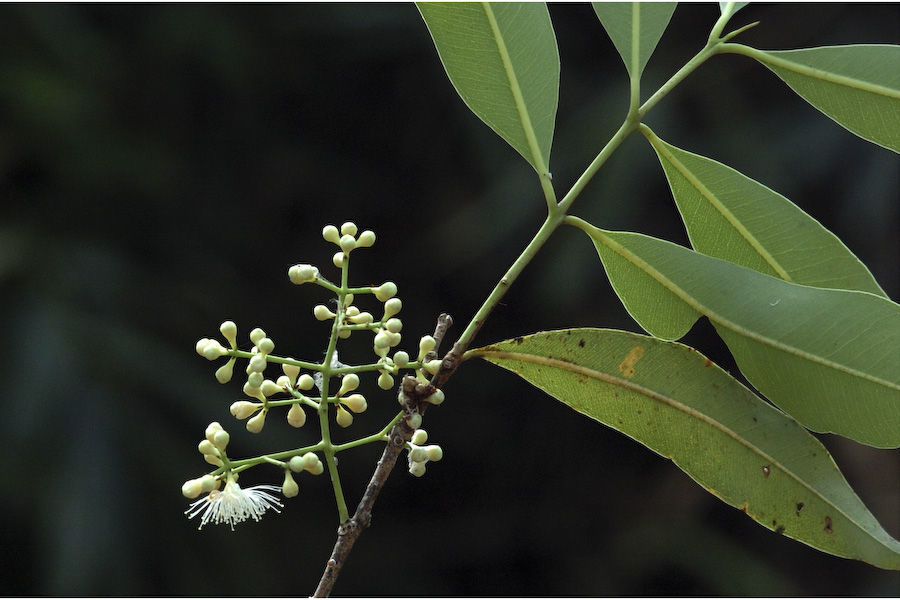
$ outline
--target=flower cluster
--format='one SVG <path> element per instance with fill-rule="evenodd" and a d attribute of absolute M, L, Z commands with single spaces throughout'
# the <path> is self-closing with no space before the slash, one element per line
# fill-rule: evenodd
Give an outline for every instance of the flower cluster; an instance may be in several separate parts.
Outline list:
<path fill-rule="evenodd" d="M 416 477 L 421 477 L 425 472 L 425 466 L 428 461 L 439 461 L 444 456 L 441 447 L 437 445 L 431 445 L 425 446 L 428 436 L 424 429 L 419 429 L 414 432 L 410 442 L 408 444 L 408 458 L 409 472 Z"/>

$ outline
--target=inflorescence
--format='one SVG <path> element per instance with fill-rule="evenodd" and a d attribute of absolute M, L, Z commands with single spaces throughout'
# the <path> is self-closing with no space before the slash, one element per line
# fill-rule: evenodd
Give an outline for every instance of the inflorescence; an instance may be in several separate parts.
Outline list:
<path fill-rule="evenodd" d="M 322 438 L 317 443 L 296 449 L 240 460 L 230 459 L 225 451 L 231 437 L 218 422 L 210 423 L 198 448 L 206 462 L 216 467 L 212 472 L 186 482 L 181 488 L 185 497 L 195 499 L 186 512 L 189 518 L 201 515 L 200 528 L 209 523 L 234 525 L 250 518 L 258 521 L 269 508 L 279 513 L 284 504 L 270 492 L 280 492 L 287 498 L 297 496 L 300 489 L 292 474 L 306 471 L 316 476 L 329 469 L 342 522 L 348 517 L 338 478 L 336 452 L 368 443 L 387 441 L 390 428 L 402 417 L 415 432 L 407 446 L 410 473 L 418 477 L 424 474 L 426 462 L 441 460 L 443 450 L 437 445 L 423 446 L 428 436 L 421 428 L 422 416 L 417 412 L 411 412 L 402 391 L 397 398 L 405 409 L 379 432 L 345 444 L 332 444 L 330 433 L 330 414 L 338 426 L 345 428 L 368 407 L 366 397 L 359 392 L 360 374 L 377 373 L 377 386 L 384 390 L 392 389 L 397 372 L 404 369 L 413 371 L 417 380 L 425 383 L 440 368 L 440 361 L 434 358 L 435 340 L 430 336 L 421 337 L 416 360 L 403 350 L 390 352 L 401 343 L 402 322 L 397 316 L 402 308 L 395 283 L 389 281 L 377 286 L 351 287 L 347 284 L 350 252 L 374 245 L 376 235 L 367 229 L 359 234 L 355 223 L 347 222 L 338 228 L 330 224 L 323 229 L 323 238 L 341 248 L 332 258 L 333 264 L 341 270 L 341 284 L 335 284 L 323 277 L 317 267 L 307 264 L 294 264 L 288 271 L 289 280 L 296 285 L 315 283 L 336 295 L 335 311 L 322 303 L 314 307 L 313 314 L 318 321 L 330 321 L 332 325 L 326 356 L 322 362 L 303 361 L 274 355 L 275 343 L 261 328 L 254 328 L 250 333 L 251 350 L 239 350 L 236 324 L 228 320 L 221 324 L 220 331 L 227 343 L 227 347 L 215 339 L 203 338 L 196 343 L 196 352 L 211 361 L 227 356 L 227 361 L 215 371 L 216 380 L 224 384 L 232 380 L 238 359 L 247 360 L 243 393 L 251 399 L 231 403 L 230 412 L 235 418 L 246 421 L 246 429 L 252 433 L 261 433 L 270 410 L 287 406 L 286 421 L 297 429 L 306 423 L 308 409 L 320 418 Z M 351 366 L 338 362 L 337 341 L 348 339 L 356 331 L 370 331 L 373 335 L 372 347 L 377 360 L 369 364 Z M 263 463 L 280 467 L 285 475 L 281 486 L 265 485 L 243 488 L 237 483 L 239 472 Z M 382 306 L 380 319 L 356 306 L 354 299 L 371 294 Z M 274 381 L 266 378 L 265 371 L 272 363 L 280 365 L 281 373 Z M 426 401 L 435 405 L 443 402 L 444 393 L 437 389 Z M 340 378 L 338 389 L 332 392 L 331 378 Z"/>

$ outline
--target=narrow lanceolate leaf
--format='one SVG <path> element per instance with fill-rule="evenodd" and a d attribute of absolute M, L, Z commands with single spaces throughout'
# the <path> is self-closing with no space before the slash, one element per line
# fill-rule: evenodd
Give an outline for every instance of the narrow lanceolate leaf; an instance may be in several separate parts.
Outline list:
<path fill-rule="evenodd" d="M 440 58 L 452 83 L 468 107 L 516 150 L 541 174 L 547 174 L 558 101 L 560 65 L 556 40 L 546 5 L 542 3 L 458 3 L 423 2 L 416 4 L 432 36 Z"/>
<path fill-rule="evenodd" d="M 761 51 L 734 44 L 735 51 L 751 56 L 770 69 L 798 94 L 822 112 L 856 135 L 900 153 L 900 45 L 855 45 L 813 48 L 787 51 Z"/>
<path fill-rule="evenodd" d="M 667 26 L 676 7 L 677 2 L 593 2 L 592 5 L 601 23 L 624 61 L 629 74 L 633 78 L 639 78 L 644 68 Z"/>
<path fill-rule="evenodd" d="M 816 288 L 790 283 L 729 262 L 700 254 L 669 242 L 634 233 L 610 232 L 584 225 L 584 229 L 591 235 L 614 289 L 637 322 L 653 336 L 664 338 L 682 337 L 701 314 L 708 317 L 730 349 L 746 378 L 764 395 L 811 430 L 837 433 L 876 447 L 900 447 L 900 306 L 890 300 L 864 292 Z"/>
<path fill-rule="evenodd" d="M 688 347 L 622 331 L 595 329 L 575 329 L 538 333 L 470 351 L 466 357 L 477 356 L 508 369 L 574 409 L 625 434 L 672 461 L 706 489 L 730 505 L 740 508 L 763 526 L 831 554 L 862 560 L 883 568 L 900 569 L 900 545 L 879 524 L 845 480 L 822 444 L 792 419 L 759 398 L 701 354 Z"/>
<path fill-rule="evenodd" d="M 654 148 L 664 169 L 675 200 L 686 227 L 693 248 L 702 253 L 727 260 L 788 281 L 811 286 L 865 291 L 887 297 L 863 263 L 832 233 L 786 198 L 739 172 L 718 162 L 677 148 L 661 140 L 648 128 L 642 125 L 641 130 Z"/>

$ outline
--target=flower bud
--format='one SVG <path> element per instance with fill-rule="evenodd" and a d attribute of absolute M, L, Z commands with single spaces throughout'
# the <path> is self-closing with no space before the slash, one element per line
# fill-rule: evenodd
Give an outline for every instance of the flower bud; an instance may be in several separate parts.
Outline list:
<path fill-rule="evenodd" d="M 298 473 L 302 471 L 305 467 L 305 461 L 303 457 L 299 456 L 294 456 L 289 460 L 288 465 L 291 471 Z"/>
<path fill-rule="evenodd" d="M 375 349 L 385 349 L 390 347 L 390 339 L 386 331 L 379 331 L 374 338 L 373 345 Z"/>
<path fill-rule="evenodd" d="M 398 298 L 394 297 L 386 301 L 384 305 L 384 317 L 389 318 L 400 312 L 402 308 L 402 301 Z"/>
<path fill-rule="evenodd" d="M 206 455 L 210 455 L 217 456 L 219 453 L 213 441 L 211 441 L 208 439 L 203 439 L 198 445 L 198 450 L 201 454 Z"/>
<path fill-rule="evenodd" d="M 237 347 L 236 337 L 237 333 L 237 329 L 236 324 L 232 321 L 229 320 L 224 322 L 220 325 L 220 331 L 233 349 Z"/>
<path fill-rule="evenodd" d="M 353 373 L 348 374 L 344 375 L 341 382 L 341 386 L 337 394 L 339 397 L 350 391 L 357 389 L 359 385 L 359 378 L 357 374 Z"/>
<path fill-rule="evenodd" d="M 314 378 L 308 374 L 304 374 L 299 377 L 297 384 L 298 388 L 302 390 L 308 390 L 312 389 L 315 384 Z"/>
<path fill-rule="evenodd" d="M 436 342 L 432 336 L 427 335 L 420 338 L 418 360 L 423 360 L 426 354 L 432 351 L 436 346 Z"/>
<path fill-rule="evenodd" d="M 324 470 L 324 466 L 316 454 L 311 452 L 303 455 L 304 465 L 304 469 L 314 475 L 320 475 Z"/>
<path fill-rule="evenodd" d="M 306 421 L 306 414 L 299 403 L 291 406 L 287 414 L 287 420 L 290 425 L 297 428 L 302 427 Z"/>
<path fill-rule="evenodd" d="M 345 428 L 352 424 L 353 416 L 349 412 L 339 405 L 337 409 L 336 417 L 336 421 L 340 426 Z"/>
<path fill-rule="evenodd" d="M 341 402 L 354 413 L 363 413 L 367 408 L 367 403 L 363 395 L 359 394 L 353 394 L 341 400 Z"/>
<path fill-rule="evenodd" d="M 213 443 L 220 452 L 224 452 L 226 447 L 230 440 L 230 436 L 225 430 L 221 430 L 215 433 Z"/>
<path fill-rule="evenodd" d="M 270 354 L 274 349 L 274 342 L 270 338 L 266 337 L 257 342 L 257 346 L 261 354 Z"/>
<path fill-rule="evenodd" d="M 218 487 L 219 483 L 218 479 L 210 475 L 205 475 L 199 479 L 201 487 L 202 492 L 206 493 L 210 492 Z"/>
<path fill-rule="evenodd" d="M 202 338 L 196 342 L 195 350 L 198 354 L 202 356 L 204 355 L 204 350 L 206 346 L 210 341 L 208 338 Z"/>
<path fill-rule="evenodd" d="M 409 472 L 413 475 L 417 477 L 421 477 L 425 472 L 425 464 L 421 462 L 412 462 L 409 467 Z"/>
<path fill-rule="evenodd" d="M 260 433 L 265 423 L 266 413 L 267 415 L 267 409 L 264 408 L 255 416 L 247 421 L 246 428 L 249 432 L 254 433 Z"/>
<path fill-rule="evenodd" d="M 211 422 L 207 427 L 205 431 L 205 436 L 211 443 L 213 440 L 213 438 L 216 432 L 223 429 L 219 422 Z"/>
<path fill-rule="evenodd" d="M 222 346 L 217 340 L 209 340 L 203 350 L 202 355 L 208 360 L 214 360 L 228 353 L 227 349 Z"/>
<path fill-rule="evenodd" d="M 341 234 L 345 236 L 349 235 L 351 237 L 356 235 L 358 229 L 355 223 L 349 221 L 342 224 L 340 231 Z"/>
<path fill-rule="evenodd" d="M 398 345 L 401 341 L 402 337 L 400 333 L 393 333 L 389 331 L 383 331 L 387 337 L 388 341 L 390 347 L 394 347 Z"/>
<path fill-rule="evenodd" d="M 233 373 L 233 368 L 236 362 L 234 357 L 233 357 L 223 365 L 216 370 L 215 375 L 218 382 L 223 384 L 228 382 L 232 379 Z"/>
<path fill-rule="evenodd" d="M 407 352 L 403 351 L 399 351 L 394 354 L 393 360 L 396 366 L 402 368 L 406 366 L 409 362 L 409 356 Z"/>
<path fill-rule="evenodd" d="M 254 328 L 251 332 L 249 337 L 251 341 L 254 345 L 258 345 L 259 341 L 266 337 L 265 331 L 260 328 Z"/>
<path fill-rule="evenodd" d="M 374 319 L 373 315 L 368 312 L 362 312 L 355 315 L 347 317 L 349 321 L 355 324 L 366 324 L 371 323 Z"/>
<path fill-rule="evenodd" d="M 425 444 L 428 436 L 426 431 L 423 429 L 419 429 L 414 432 L 411 439 L 411 443 L 420 446 Z"/>
<path fill-rule="evenodd" d="M 308 264 L 298 264 L 291 267 L 288 272 L 290 281 L 296 285 L 300 285 L 307 282 L 312 282 L 316 280 L 318 276 L 318 269 Z"/>
<path fill-rule="evenodd" d="M 289 379 L 290 385 L 292 387 L 296 381 L 300 371 L 300 367 L 295 365 L 286 364 L 282 364 L 282 370 Z M 294 360 L 289 358 L 288 360 Z"/>
<path fill-rule="evenodd" d="M 254 403 L 247 401 L 236 401 L 231 405 L 230 410 L 231 414 L 236 418 L 240 420 L 247 418 L 264 406 L 260 403 Z"/>
<path fill-rule="evenodd" d="M 333 255 L 332 261 L 334 265 L 339 268 L 343 268 L 344 256 L 345 256 L 343 252 L 338 252 Z"/>
<path fill-rule="evenodd" d="M 278 393 L 284 392 L 283 388 L 276 383 L 267 379 L 262 382 L 262 384 L 260 387 L 260 391 L 267 397 L 272 395 Z"/>
<path fill-rule="evenodd" d="M 299 491 L 299 486 L 294 480 L 291 474 L 290 470 L 285 470 L 285 476 L 282 488 L 282 493 L 285 497 L 289 498 L 298 496 Z"/>
<path fill-rule="evenodd" d="M 214 455 L 209 454 L 205 454 L 203 457 L 206 462 L 217 467 L 221 467 L 224 464 L 220 458 Z"/>
<path fill-rule="evenodd" d="M 388 390 L 392 388 L 394 384 L 394 381 L 392 376 L 386 372 L 382 372 L 377 380 L 377 384 L 381 389 Z"/>
<path fill-rule="evenodd" d="M 316 319 L 322 321 L 334 318 L 335 314 L 325 305 L 317 305 L 314 309 L 314 315 Z"/>
<path fill-rule="evenodd" d="M 436 462 L 441 460 L 443 453 L 441 447 L 437 445 L 433 445 L 423 448 L 426 452 L 428 460 Z"/>
<path fill-rule="evenodd" d="M 358 236 L 357 241 L 357 247 L 370 247 L 374 244 L 376 237 L 375 233 L 370 230 L 365 230 Z"/>
<path fill-rule="evenodd" d="M 292 388 L 292 383 L 289 377 L 285 375 L 280 375 L 275 382 L 282 390 Z"/>
<path fill-rule="evenodd" d="M 409 460 L 415 462 L 423 462 L 428 460 L 426 449 L 421 447 L 416 446 L 409 450 Z"/>
<path fill-rule="evenodd" d="M 266 366 L 266 361 L 265 354 L 256 354 L 250 359 L 248 368 L 249 368 L 251 372 L 261 373 L 265 370 Z"/>
<path fill-rule="evenodd" d="M 437 389 L 434 393 L 425 399 L 425 401 L 434 405 L 440 405 L 444 400 L 444 394 L 441 389 Z"/>
<path fill-rule="evenodd" d="M 400 332 L 402 328 L 402 323 L 400 319 L 396 318 L 391 318 L 384 325 L 385 329 L 390 332 L 395 334 Z"/>
<path fill-rule="evenodd" d="M 436 374 L 439 370 L 441 366 L 442 362 L 440 359 L 434 359 L 423 364 L 424 369 L 430 374 L 432 375 Z"/>
<path fill-rule="evenodd" d="M 411 429 L 416 430 L 421 426 L 422 421 L 422 417 L 420 413 L 416 412 L 411 414 L 410 415 L 407 420 L 407 424 Z"/>
<path fill-rule="evenodd" d="M 340 235 L 336 227 L 332 225 L 327 225 L 329 226 L 324 227 L 322 232 L 323 238 L 327 241 L 334 243 L 338 242 Z"/>
<path fill-rule="evenodd" d="M 349 253 L 356 248 L 356 240 L 353 236 L 348 234 L 341 237 L 339 241 L 339 244 L 344 253 L 350 254 Z"/>
<path fill-rule="evenodd" d="M 186 497 L 190 499 L 198 497 L 202 492 L 202 488 L 201 483 L 199 479 L 192 479 L 185 482 L 182 487 L 182 494 Z"/>
<path fill-rule="evenodd" d="M 348 319 L 352 317 L 357 316 L 360 312 L 359 308 L 355 306 L 348 306 L 345 310 L 345 315 Z"/>
<path fill-rule="evenodd" d="M 392 282 L 386 282 L 377 288 L 372 288 L 375 296 L 380 302 L 385 302 L 396 295 L 397 291 L 397 286 Z"/>

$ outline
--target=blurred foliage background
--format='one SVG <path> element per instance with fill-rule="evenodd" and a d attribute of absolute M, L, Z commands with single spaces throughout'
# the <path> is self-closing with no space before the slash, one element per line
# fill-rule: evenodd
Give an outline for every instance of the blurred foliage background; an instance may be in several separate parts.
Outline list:
<path fill-rule="evenodd" d="M 291 263 L 312 262 L 328 272 L 332 252 L 319 235 L 323 225 L 352 219 L 380 236 L 374 248 L 353 255 L 357 283 L 397 282 L 403 299 L 404 338 L 411 347 L 443 310 L 456 317 L 458 332 L 543 219 L 544 202 L 529 166 L 466 109 L 446 79 L 426 30 L 413 5 L 83 5 L 0 5 L 0 325 L 2 333 L 2 555 L 3 595 L 306 595 L 312 592 L 332 547 L 338 519 L 326 478 L 300 477 L 301 494 L 278 515 L 231 530 L 186 520 L 180 485 L 207 468 L 195 448 L 208 422 L 219 419 L 232 434 L 231 453 L 247 456 L 309 443 L 316 427 L 295 432 L 274 412 L 262 436 L 249 435 L 227 412 L 241 385 L 218 386 L 212 365 L 193 353 L 196 339 L 216 334 L 222 319 L 236 320 L 241 338 L 259 325 L 286 355 L 318 359 L 327 329 L 311 317 L 311 306 L 327 299 L 321 288 L 291 286 L 285 272 Z M 898 595 L 899 575 L 823 554 L 767 530 L 699 488 L 671 463 L 487 364 L 466 364 L 446 388 L 448 402 L 428 413 L 426 427 L 446 456 L 420 480 L 399 469 L 393 474 L 334 592 L 341 595 Z M 651 113 L 648 122 L 664 140 L 735 167 L 789 197 L 835 232 L 866 263 L 892 298 L 899 298 L 898 156 L 853 136 L 798 99 L 766 69 L 741 56 L 713 58 Z M 624 117 L 628 94 L 624 66 L 588 5 L 551 5 L 562 61 L 561 97 L 551 164 L 558 193 L 567 189 Z M 574 230 L 560 230 L 516 284 L 477 339 L 483 344 L 543 329 L 580 326 L 638 329 L 615 298 L 589 241 Z M 604 227 L 635 230 L 687 243 L 664 177 L 648 145 L 634 135 L 591 183 L 572 211 Z M 765 49 L 900 41 L 898 4 L 751 5 L 737 14 L 732 25 L 763 21 L 737 40 Z M 821 436 L 855 489 L 891 534 L 900 536 L 900 461 L 896 452 L 874 450 L 831 436 Z M 654 89 L 702 46 L 719 8 L 712 3 L 680 6 L 645 73 L 645 89 Z M 373 445 L 340 457 L 345 490 L 354 507 L 381 450 Z M 372 392 L 369 411 L 344 436 L 377 429 L 397 409 L 393 392 Z M 733 362 L 702 320 L 686 339 L 734 373 Z M 245 473 L 242 483 L 281 483 L 281 472 L 263 467 Z M 368 357 L 368 341 L 341 354 L 345 362 Z"/>

